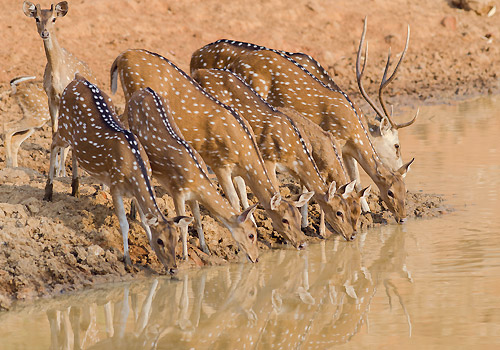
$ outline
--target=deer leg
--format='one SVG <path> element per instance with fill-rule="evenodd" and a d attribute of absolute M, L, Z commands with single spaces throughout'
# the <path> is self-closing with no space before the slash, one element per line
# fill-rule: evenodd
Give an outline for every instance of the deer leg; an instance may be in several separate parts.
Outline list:
<path fill-rule="evenodd" d="M 325 217 L 324 211 L 321 208 L 320 211 L 320 216 L 319 231 L 319 235 L 322 237 L 326 237 Z"/>
<path fill-rule="evenodd" d="M 308 204 L 306 201 L 306 204 L 300 208 L 301 214 L 302 215 L 301 226 L 302 228 L 306 228 L 307 227 L 309 223 L 308 218 Z M 302 193 L 308 192 L 306 187 L 304 185 L 302 188 Z"/>
<path fill-rule="evenodd" d="M 58 141 L 55 138 L 59 136 L 56 134 L 53 140 L 51 147 L 50 158 L 50 162 L 48 175 L 47 182 L 45 188 L 45 194 L 43 199 L 47 201 L 52 201 L 53 187 L 53 182 L 55 170 L 56 156 L 58 151 L 60 147 L 56 145 L 54 141 Z"/>
<path fill-rule="evenodd" d="M 138 204 L 137 200 L 133 198 L 131 202 L 131 206 L 133 204 L 135 208 L 137 208 L 139 215 L 141 219 L 141 225 L 145 231 L 148 239 L 148 241 L 150 244 L 151 246 L 152 235 L 150 227 L 146 224 L 147 219 L 142 209 Z"/>
<path fill-rule="evenodd" d="M 216 169 L 213 169 L 222 188 L 232 207 L 238 211 L 240 211 L 240 205 L 238 197 L 232 181 L 231 174 L 231 170 L 227 168 L 220 168 Z"/>
<path fill-rule="evenodd" d="M 362 187 L 360 180 L 359 168 L 358 168 L 356 160 L 352 157 L 351 156 L 343 155 L 344 165 L 345 163 L 346 170 L 351 180 L 351 181 L 356 180 L 356 191 L 361 191 Z M 370 212 L 370 209 L 367 202 L 365 198 L 361 198 L 360 202 L 361 206 L 363 212 Z"/>
<path fill-rule="evenodd" d="M 5 133 L 4 141 L 6 156 L 6 167 L 14 167 L 13 159 L 12 154 L 12 141 L 13 133 L 10 131 L 6 132 Z"/>
<path fill-rule="evenodd" d="M 186 215 L 185 206 L 185 200 L 183 196 L 182 195 L 178 195 L 173 197 L 175 209 L 178 216 L 184 216 Z M 180 227 L 181 235 L 182 242 L 183 256 L 182 255 L 183 260 L 187 260 L 188 258 L 187 237 L 188 235 L 188 226 L 186 225 L 187 226 Z"/>
<path fill-rule="evenodd" d="M 200 245 L 202 249 L 206 254 L 210 254 L 210 252 L 206 244 L 204 233 L 202 225 L 200 209 L 198 201 L 194 200 L 192 200 L 188 202 L 193 213 L 193 214 L 195 221 L 195 225 L 198 235 L 200 243 Z"/>
<path fill-rule="evenodd" d="M 80 196 L 79 189 L 78 165 L 77 157 L 76 156 L 76 152 L 73 151 L 72 154 L 72 184 L 71 182 L 72 191 L 71 195 L 78 198 Z M 67 151 L 70 148 L 66 148 Z"/>
<path fill-rule="evenodd" d="M 129 225 L 126 216 L 122 195 L 114 191 L 113 190 L 112 195 L 113 203 L 115 208 L 115 212 L 119 220 L 120 227 L 122 235 L 123 240 L 124 252 L 124 262 L 126 266 L 132 265 L 130 256 L 129 252 L 128 241 L 128 237 Z"/>

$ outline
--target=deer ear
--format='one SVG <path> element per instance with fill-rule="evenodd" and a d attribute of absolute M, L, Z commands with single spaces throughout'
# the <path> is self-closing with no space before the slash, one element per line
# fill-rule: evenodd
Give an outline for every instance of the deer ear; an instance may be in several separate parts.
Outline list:
<path fill-rule="evenodd" d="M 150 213 L 147 213 L 145 216 L 145 224 L 148 226 L 157 226 L 159 221 L 159 219 L 157 216 Z"/>
<path fill-rule="evenodd" d="M 273 196 L 270 201 L 270 206 L 271 210 L 277 210 L 281 202 L 281 196 L 277 191 Z"/>
<path fill-rule="evenodd" d="M 354 191 L 354 188 L 356 184 L 356 180 L 354 180 L 338 189 L 339 194 L 345 199 Z"/>
<path fill-rule="evenodd" d="M 183 227 L 187 226 L 191 223 L 192 223 L 194 219 L 193 217 L 182 216 L 178 216 L 174 218 L 173 219 L 173 224 L 178 227 Z"/>
<path fill-rule="evenodd" d="M 333 200 L 335 194 L 337 189 L 335 181 L 332 181 L 329 186 L 327 193 L 327 201 L 329 201 Z"/>
<path fill-rule="evenodd" d="M 367 198 L 371 191 L 371 185 L 370 185 L 358 192 L 358 197 L 361 198 Z"/>
<path fill-rule="evenodd" d="M 379 127 L 381 135 L 384 136 L 391 128 L 392 127 L 387 117 L 383 117 L 381 121 L 380 122 Z"/>
<path fill-rule="evenodd" d="M 309 191 L 311 192 L 306 192 L 301 194 L 298 199 L 298 200 L 294 202 L 294 205 L 299 208 L 305 205 L 312 197 L 315 193 L 314 191 Z"/>
<path fill-rule="evenodd" d="M 57 17 L 63 17 L 67 14 L 68 10 L 68 5 L 67 1 L 61 1 L 63 2 L 59 2 L 56 6 L 55 4 L 55 12 Z"/>
<path fill-rule="evenodd" d="M 415 158 L 412 158 L 412 160 L 402 166 L 396 171 L 403 176 L 409 171 L 410 167 L 410 165 L 414 162 Z"/>
<path fill-rule="evenodd" d="M 24 1 L 23 6 L 23 10 L 24 14 L 28 17 L 34 17 L 36 13 L 36 6 L 32 3 L 28 1 Z"/>
<path fill-rule="evenodd" d="M 255 204 L 249 207 L 239 215 L 237 219 L 238 223 L 242 223 L 248 220 L 251 216 L 251 215 L 255 210 L 257 206 L 257 204 Z"/>

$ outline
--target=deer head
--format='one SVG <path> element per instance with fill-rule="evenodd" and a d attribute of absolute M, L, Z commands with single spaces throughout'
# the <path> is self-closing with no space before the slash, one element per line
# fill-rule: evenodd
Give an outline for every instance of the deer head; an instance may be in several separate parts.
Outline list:
<path fill-rule="evenodd" d="M 28 1 L 24 1 L 23 6 L 23 11 L 26 16 L 29 17 L 35 18 L 37 29 L 40 36 L 43 40 L 48 40 L 52 32 L 57 18 L 59 17 L 63 17 L 67 14 L 68 10 L 68 5 L 67 1 L 60 2 L 56 5 L 52 4 L 50 9 L 46 9 L 42 10 L 40 4 L 35 5 Z"/>

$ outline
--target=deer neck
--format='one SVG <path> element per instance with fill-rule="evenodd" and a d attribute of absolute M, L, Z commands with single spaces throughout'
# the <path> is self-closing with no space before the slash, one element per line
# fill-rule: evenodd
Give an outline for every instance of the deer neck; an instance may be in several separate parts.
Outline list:
<path fill-rule="evenodd" d="M 212 188 L 208 191 L 200 191 L 198 195 L 198 199 L 201 204 L 219 221 L 229 228 L 232 228 L 231 222 L 233 222 L 233 219 L 237 214 L 234 209 L 224 197 L 217 195 L 217 190 L 214 188 Z"/>
<path fill-rule="evenodd" d="M 57 71 L 62 64 L 63 60 L 64 52 L 63 48 L 60 46 L 54 33 L 50 33 L 49 39 L 43 41 L 45 51 L 48 63 L 52 70 L 53 71 Z"/>

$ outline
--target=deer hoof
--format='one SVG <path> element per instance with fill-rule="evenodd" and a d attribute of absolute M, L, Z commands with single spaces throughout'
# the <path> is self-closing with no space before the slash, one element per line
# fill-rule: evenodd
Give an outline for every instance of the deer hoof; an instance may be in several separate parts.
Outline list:
<path fill-rule="evenodd" d="M 72 182 L 71 187 L 72 185 L 72 191 L 71 195 L 77 198 L 80 196 L 79 187 L 79 179 L 77 178 L 78 179 L 73 179 Z"/>
<path fill-rule="evenodd" d="M 53 184 L 51 183 L 47 183 L 45 187 L 45 196 L 44 194 L 43 200 L 48 201 L 52 201 L 53 188 Z"/>

